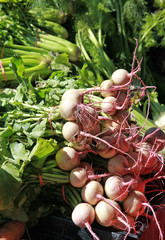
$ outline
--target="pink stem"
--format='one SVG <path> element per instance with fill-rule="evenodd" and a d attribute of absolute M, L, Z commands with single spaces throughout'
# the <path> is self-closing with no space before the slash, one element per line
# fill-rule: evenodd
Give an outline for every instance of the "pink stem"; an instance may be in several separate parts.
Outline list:
<path fill-rule="evenodd" d="M 100 239 L 93 231 L 89 223 L 90 222 L 85 222 L 84 224 L 85 226 L 91 234 L 95 240 L 100 240 Z"/>

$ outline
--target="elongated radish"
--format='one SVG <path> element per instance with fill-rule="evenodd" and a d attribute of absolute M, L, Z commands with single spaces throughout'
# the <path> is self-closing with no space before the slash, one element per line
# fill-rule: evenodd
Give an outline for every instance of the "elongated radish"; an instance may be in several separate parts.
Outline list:
<path fill-rule="evenodd" d="M 25 231 L 25 226 L 27 225 L 23 222 L 15 221 L 10 221 L 4 224 L 0 227 L 0 239 L 3 240 L 17 240 L 21 239 L 21 238 L 23 235 Z"/>
<path fill-rule="evenodd" d="M 79 165 L 80 161 L 80 155 L 74 148 L 68 147 L 64 147 L 62 148 L 57 152 L 55 157 L 58 167 L 64 170 L 67 170 L 68 171 Z"/>
<path fill-rule="evenodd" d="M 118 174 L 122 176 L 126 174 L 127 174 L 129 165 L 127 159 L 124 155 L 118 154 L 108 160 L 107 166 L 108 172 L 115 174 Z"/>
<path fill-rule="evenodd" d="M 145 196 L 142 192 L 135 190 L 133 190 L 129 192 L 127 196 L 123 201 L 123 208 L 125 212 L 129 215 L 133 217 L 137 217 L 143 214 L 145 210 L 146 207 L 142 204 L 147 202 L 147 200 Z"/>
<path fill-rule="evenodd" d="M 87 228 L 93 237 L 94 239 L 99 240 L 99 236 L 98 238 L 95 233 L 92 231 L 91 226 L 91 225 L 94 221 L 95 217 L 95 213 L 94 209 L 90 204 L 86 203 L 79 203 L 74 209 L 72 213 L 72 220 L 74 223 L 76 225 L 82 228 Z"/>
<path fill-rule="evenodd" d="M 132 181 L 128 182 L 125 182 L 123 178 L 119 176 L 114 176 L 116 175 L 112 176 L 111 176 L 106 180 L 104 189 L 107 196 L 109 198 L 116 201 L 121 201 L 126 198 L 129 192 L 130 185 L 132 184 Z"/>
<path fill-rule="evenodd" d="M 107 97 L 111 96 L 115 97 L 117 94 L 117 90 L 113 90 L 113 83 L 112 81 L 108 79 L 109 80 L 105 80 L 101 83 L 100 87 L 101 91 L 100 92 L 103 97 Z"/>

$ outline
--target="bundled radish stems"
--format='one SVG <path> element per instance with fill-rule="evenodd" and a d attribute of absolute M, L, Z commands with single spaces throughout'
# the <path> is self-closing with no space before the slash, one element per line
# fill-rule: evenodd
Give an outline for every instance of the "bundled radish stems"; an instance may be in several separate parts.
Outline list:
<path fill-rule="evenodd" d="M 130 73 L 124 69 L 118 69 L 112 75 L 111 79 L 103 81 L 101 85 L 93 88 L 84 90 L 72 89 L 67 90 L 63 95 L 59 106 L 59 110 L 64 123 L 62 130 L 63 137 L 66 141 L 66 146 L 60 149 L 55 156 L 58 167 L 65 171 L 70 171 L 70 183 L 73 187 L 81 190 L 81 195 L 83 203 L 78 204 L 73 211 L 72 218 L 74 223 L 83 228 L 87 227 L 91 233 L 94 239 L 99 239 L 92 230 L 90 225 L 93 223 L 94 219 L 103 226 L 112 226 L 117 229 L 128 231 L 125 240 L 129 232 L 136 232 L 136 222 L 139 217 L 145 213 L 147 218 L 147 209 L 151 210 L 154 221 L 160 232 L 160 239 L 163 240 L 162 230 L 161 230 L 155 214 L 145 195 L 145 185 L 157 179 L 164 179 L 163 170 L 164 166 L 164 162 L 163 158 L 159 152 L 165 147 L 165 134 L 161 129 L 155 128 L 149 128 L 144 134 L 144 125 L 139 127 L 135 120 L 131 120 L 133 117 L 131 113 L 134 104 L 140 101 L 147 91 L 147 87 L 137 75 L 140 70 L 140 65 L 134 53 L 132 68 Z M 139 86 L 136 90 L 132 84 L 134 79 L 139 80 Z M 147 174 L 152 174 L 149 180 L 144 180 Z M 138 67 L 133 69 L 135 59 L 137 61 Z M 96 156 L 100 162 L 100 166 L 97 166 L 98 160 L 95 162 Z M 102 163 L 104 161 L 105 167 L 101 169 Z"/>

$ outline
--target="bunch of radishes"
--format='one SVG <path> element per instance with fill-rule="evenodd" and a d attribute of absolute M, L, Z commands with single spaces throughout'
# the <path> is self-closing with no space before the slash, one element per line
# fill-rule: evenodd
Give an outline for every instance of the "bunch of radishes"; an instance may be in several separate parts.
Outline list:
<path fill-rule="evenodd" d="M 62 132 L 64 139 L 71 144 L 64 147 L 59 150 L 56 155 L 56 160 L 58 167 L 66 171 L 70 171 L 70 184 L 76 188 L 80 188 L 83 203 L 78 204 L 74 209 L 72 215 L 72 219 L 75 224 L 81 227 L 87 227 L 95 239 L 99 239 L 93 231 L 90 226 L 95 219 L 100 224 L 107 227 L 112 226 L 118 229 L 130 232 L 135 230 L 135 223 L 138 217 L 144 214 L 146 208 L 149 208 L 153 215 L 160 232 L 160 239 L 163 240 L 162 232 L 156 218 L 155 214 L 145 195 L 145 186 L 147 182 L 157 179 L 164 178 L 163 172 L 164 164 L 163 156 L 159 153 L 165 146 L 165 134 L 161 129 L 155 128 L 151 128 L 142 135 L 143 126 L 138 126 L 135 121 L 132 121 L 131 110 L 134 103 L 139 101 L 145 95 L 146 87 L 142 81 L 136 74 L 140 69 L 139 64 L 137 69 L 133 70 L 129 73 L 124 69 L 118 69 L 112 75 L 111 79 L 103 81 L 101 85 L 94 88 L 84 90 L 72 89 L 68 90 L 63 94 L 59 108 L 61 115 L 64 120 Z M 106 161 L 106 168 L 99 168 L 100 172 L 96 174 L 97 165 L 95 163 L 95 156 L 99 156 L 100 160 Z M 133 88 L 133 80 L 135 76 L 140 82 L 138 89 Z M 152 177 L 144 181 L 144 175 L 152 173 Z"/>

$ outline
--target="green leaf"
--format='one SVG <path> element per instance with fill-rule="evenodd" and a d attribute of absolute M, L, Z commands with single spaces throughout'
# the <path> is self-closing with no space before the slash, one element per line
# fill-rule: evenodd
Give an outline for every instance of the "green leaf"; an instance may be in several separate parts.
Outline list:
<path fill-rule="evenodd" d="M 9 163 L 8 165 L 4 164 L 3 168 L 0 169 L 0 206 L 0 210 L 3 210 L 8 208 L 12 206 L 13 201 L 16 197 L 20 188 L 21 184 L 20 180 L 18 177 L 18 170 L 13 164 Z"/>
<path fill-rule="evenodd" d="M 13 134 L 13 130 L 11 126 L 6 127 L 3 131 L 0 131 L 0 137 L 8 137 L 12 135 Z"/>
<path fill-rule="evenodd" d="M 49 156 L 55 153 L 58 149 L 59 148 L 56 141 L 52 139 L 48 140 L 42 139 L 44 138 L 39 138 L 37 141 L 36 145 L 34 147 L 31 152 L 30 157 L 32 165 L 37 168 L 41 168 L 43 165 L 48 156 Z"/>
<path fill-rule="evenodd" d="M 29 151 L 26 150 L 24 145 L 22 143 L 14 142 L 10 144 L 10 148 L 12 155 L 15 160 L 18 165 L 22 159 L 23 162 L 24 161 L 30 160 L 29 159 Z"/>
<path fill-rule="evenodd" d="M 27 133 L 28 137 L 35 138 L 36 139 L 42 136 L 43 136 L 43 135 L 45 132 L 46 127 L 47 119 L 45 119 L 43 120 L 34 127 L 33 130 L 29 133 Z"/>

